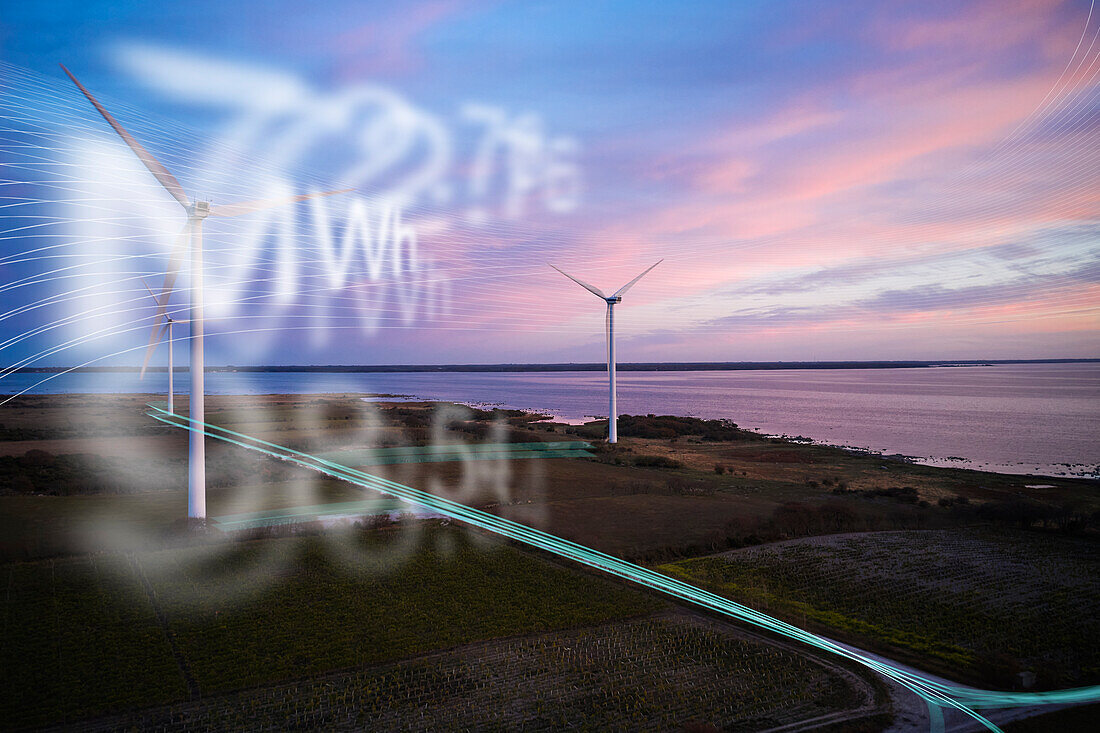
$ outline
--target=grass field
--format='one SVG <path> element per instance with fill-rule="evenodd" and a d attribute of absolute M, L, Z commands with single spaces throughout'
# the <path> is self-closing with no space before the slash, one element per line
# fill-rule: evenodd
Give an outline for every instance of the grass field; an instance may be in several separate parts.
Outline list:
<path fill-rule="evenodd" d="M 172 651 L 132 565 L 126 557 L 85 557 L 77 559 L 2 566 L 5 591 L 2 658 L 3 680 L 0 684 L 0 716 L 8 728 L 72 720 L 103 710 L 125 708 L 187 697 L 187 689 L 172 655 Z"/>
<path fill-rule="evenodd" d="M 664 606 L 660 601 L 607 580 L 562 567 L 496 542 L 471 544 L 458 529 L 435 528 L 419 536 L 407 555 L 397 531 L 360 534 L 348 540 L 341 557 L 319 537 L 270 540 L 131 556 L 103 555 L 5 565 L 0 569 L 5 587 L 2 703 L 0 717 L 12 727 L 76 720 L 110 711 L 187 699 L 192 689 L 200 695 L 314 675 L 326 671 L 388 661 L 477 640 L 584 625 L 651 612 Z"/>
<path fill-rule="evenodd" d="M 1011 685 L 1015 671 L 1034 670 L 1042 687 L 1100 682 L 1100 575 L 1100 546 L 1093 542 L 1016 532 L 941 530 L 929 531 L 868 533 L 803 539 L 754 547 L 714 556 L 685 560 L 660 566 L 660 570 L 797 622 L 812 622 L 849 638 L 861 639 L 939 662 L 942 668 L 971 672 L 998 685 Z"/>
<path fill-rule="evenodd" d="M 676 730 L 688 723 L 707 723 L 726 731 L 751 731 L 829 716 L 873 713 L 877 708 L 872 687 L 857 676 L 774 646 L 724 625 L 682 613 L 665 613 L 575 630 L 501 639 L 457 648 L 405 661 L 231 694 L 104 720 L 104 729 L 131 727 L 172 731 L 233 729 L 237 727 L 402 730 Z"/>
<path fill-rule="evenodd" d="M 313 539 L 233 538 L 212 548 L 182 548 L 178 525 L 186 510 L 186 436 L 147 418 L 143 406 L 153 395 L 21 397 L 5 407 L 0 428 L 0 560 L 6 586 L 3 712 L 19 724 L 76 719 L 100 713 L 231 694 L 395 661 L 473 642 L 598 623 L 663 607 L 651 597 L 504 546 L 493 550 L 461 543 L 462 534 L 440 528 L 413 538 L 407 526 L 341 533 L 326 530 Z M 499 514 L 608 553 L 650 564 L 693 558 L 663 568 L 789 619 L 872 645 L 933 671 L 1002 683 L 1016 669 L 1035 669 L 1043 686 L 1097 678 L 1096 644 L 1074 642 L 1098 635 L 1095 588 L 1079 569 L 1095 561 L 1100 489 L 1095 481 L 1044 479 L 1049 488 L 1027 489 L 1035 478 L 933 468 L 754 435 L 716 421 L 638 416 L 624 421 L 618 447 L 595 441 L 594 457 L 372 465 L 363 470 Z M 219 424 L 285 445 L 316 452 L 458 441 L 466 444 L 590 440 L 602 427 L 538 423 L 535 416 L 468 411 L 429 403 L 365 404 L 358 395 L 210 396 L 207 414 Z M 208 505 L 212 516 L 365 499 L 362 489 L 235 447 L 208 440 Z M 892 546 L 875 533 L 856 545 L 828 549 L 831 539 L 807 539 L 776 555 L 772 540 L 920 528 L 943 541 Z M 1012 529 L 1023 557 L 1007 562 L 1007 551 L 968 528 L 978 524 Z M 705 555 L 749 545 L 741 564 Z M 1054 577 L 1069 583 L 1061 591 L 1042 585 Z M 320 693 L 302 681 L 303 700 Z M 432 425 L 439 414 L 451 415 L 446 425 Z"/>

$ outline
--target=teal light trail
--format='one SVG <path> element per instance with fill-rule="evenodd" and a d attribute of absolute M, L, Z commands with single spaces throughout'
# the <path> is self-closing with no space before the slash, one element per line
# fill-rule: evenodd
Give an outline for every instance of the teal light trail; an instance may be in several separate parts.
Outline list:
<path fill-rule="evenodd" d="M 979 713 L 979 709 L 1093 702 L 1100 701 L 1100 686 L 1041 692 L 1002 692 L 945 684 L 854 650 L 725 598 L 665 575 L 538 530 L 453 501 L 344 466 L 331 461 L 210 424 L 196 422 L 150 404 L 150 416 L 163 422 L 275 457 L 425 508 L 662 592 L 714 612 L 767 630 L 861 664 L 911 690 L 929 704 L 934 729 L 942 729 L 942 717 L 936 714 L 942 708 L 953 708 L 968 715 L 992 731 L 1002 731 L 998 726 Z"/>

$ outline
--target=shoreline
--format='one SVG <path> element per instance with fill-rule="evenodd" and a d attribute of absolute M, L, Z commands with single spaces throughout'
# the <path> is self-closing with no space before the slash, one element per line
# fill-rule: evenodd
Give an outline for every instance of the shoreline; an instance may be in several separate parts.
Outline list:
<path fill-rule="evenodd" d="M 1100 480 L 1100 464 L 1057 462 L 1048 463 L 1022 462 L 993 462 L 959 456 L 923 456 L 910 454 L 901 449 L 879 449 L 791 434 L 765 432 L 758 428 L 743 427 L 739 424 L 740 429 L 768 438 L 778 439 L 798 444 L 837 449 L 856 455 L 878 458 L 882 460 L 936 468 L 968 470 L 1002 475 L 1057 479 Z M 270 397 L 313 396 L 332 394 L 356 395 L 366 403 L 413 403 L 436 402 L 460 405 L 476 409 L 489 409 L 517 410 L 533 415 L 547 415 L 547 421 L 574 427 L 607 418 L 601 415 L 572 416 L 559 411 L 497 401 L 446 399 L 411 393 L 341 391 L 337 392 L 236 392 L 230 393 L 208 392 L 210 396 Z M 47 392 L 11 396 L 17 398 L 73 397 L 84 396 L 128 396 L 145 395 L 158 399 L 164 397 L 154 392 Z M 697 414 L 678 415 L 700 419 L 727 419 Z M 186 390 L 177 391 L 177 396 L 186 397 Z"/>
<path fill-rule="evenodd" d="M 1100 465 L 1089 467 L 1082 463 L 1073 464 L 1061 462 L 1035 466 L 1033 471 L 1021 470 L 1025 466 L 1035 465 L 1027 462 L 1009 463 L 990 463 L 958 456 L 939 457 L 910 455 L 899 451 L 876 450 L 871 448 L 824 441 L 782 433 L 769 433 L 739 426 L 743 430 L 768 438 L 773 438 L 795 443 L 838 449 L 857 455 L 875 457 L 888 460 L 936 468 L 958 469 L 1018 476 L 1034 476 L 1039 478 L 1100 480 Z M 429 399 L 415 395 L 390 395 L 384 401 L 393 402 L 446 402 L 465 406 L 475 409 L 515 409 L 534 415 L 549 415 L 549 421 L 571 426 L 575 426 L 606 419 L 606 417 L 589 415 L 579 418 L 563 415 L 550 410 L 542 410 L 530 407 L 510 406 L 502 402 L 495 402 Z M 676 417 L 688 417 L 702 419 L 723 419 L 709 417 L 705 415 L 684 415 Z M 1070 471 L 1054 472 L 1058 468 L 1072 469 Z M 1078 466 L 1082 468 L 1077 472 L 1071 471 Z"/>

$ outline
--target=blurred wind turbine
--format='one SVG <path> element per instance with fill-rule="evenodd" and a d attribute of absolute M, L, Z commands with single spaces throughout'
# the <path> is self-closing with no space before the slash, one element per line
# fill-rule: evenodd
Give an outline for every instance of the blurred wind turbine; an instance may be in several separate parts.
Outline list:
<path fill-rule="evenodd" d="M 552 268 L 603 300 L 607 303 L 606 326 L 606 333 L 608 354 L 609 394 L 609 410 L 608 443 L 617 443 L 617 408 L 616 385 L 616 371 L 613 310 L 615 305 L 622 301 L 622 296 L 645 275 L 663 261 L 663 259 L 655 263 L 610 296 L 605 295 L 601 290 L 572 276 L 549 263 Z"/>
<path fill-rule="evenodd" d="M 167 404 L 169 414 L 174 413 L 174 367 L 173 358 L 174 346 L 172 326 L 176 323 L 189 323 L 189 321 L 173 319 L 166 311 L 164 315 L 165 323 L 158 333 L 157 323 L 154 323 L 150 346 L 147 350 L 140 375 L 143 380 L 151 356 L 155 347 L 166 334 L 167 336 L 168 360 L 168 397 Z M 159 311 L 160 301 L 145 281 L 141 281 L 149 292 Z"/>
<path fill-rule="evenodd" d="M 188 321 L 190 328 L 190 402 L 189 415 L 195 427 L 204 425 L 204 379 L 202 226 L 206 217 L 231 217 L 258 211 L 289 203 L 346 192 L 353 189 L 346 189 L 284 197 L 276 199 L 248 201 L 214 207 L 207 201 L 191 201 L 176 178 L 118 123 L 62 63 L 61 68 L 156 179 L 183 208 L 187 216 L 187 222 L 177 236 L 160 297 L 156 298 L 158 306 L 145 360 L 146 365 L 158 341 L 157 328 L 162 317 L 167 319 L 166 308 L 182 263 L 186 241 L 190 239 L 190 317 Z M 204 523 L 206 518 L 204 433 L 192 429 L 189 438 L 188 518 Z"/>

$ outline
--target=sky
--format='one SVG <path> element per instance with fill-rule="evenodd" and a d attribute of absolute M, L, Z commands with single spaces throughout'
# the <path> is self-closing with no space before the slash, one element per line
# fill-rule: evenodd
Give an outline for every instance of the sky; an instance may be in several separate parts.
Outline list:
<path fill-rule="evenodd" d="M 1089 0 L 978 0 L 971 2 L 390 2 L 76 3 L 11 3 L 0 20 L 0 232 L 0 366 L 140 364 L 156 309 L 141 280 L 159 290 L 186 217 L 58 68 L 63 62 L 178 179 L 190 197 L 219 204 L 347 188 L 351 191 L 203 224 L 208 364 L 330 364 L 592 362 L 604 359 L 604 304 L 547 266 L 554 265 L 611 293 L 660 259 L 615 310 L 620 361 L 771 361 L 1100 357 L 1100 10 Z M 171 305 L 185 320 L 190 272 L 184 267 Z"/>

